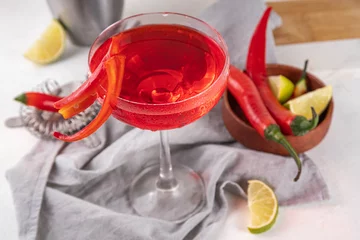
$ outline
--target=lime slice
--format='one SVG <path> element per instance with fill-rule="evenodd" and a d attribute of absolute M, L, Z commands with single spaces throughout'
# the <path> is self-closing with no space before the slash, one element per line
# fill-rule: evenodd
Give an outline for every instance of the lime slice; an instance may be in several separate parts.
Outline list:
<path fill-rule="evenodd" d="M 51 23 L 42 34 L 40 38 L 24 53 L 24 57 L 35 63 L 40 64 L 47 64 L 52 62 L 56 60 L 61 56 L 64 51 L 65 41 L 65 31 L 61 24 L 57 20 L 53 20 Z"/>
<path fill-rule="evenodd" d="M 258 180 L 250 180 L 248 188 L 248 206 L 251 213 L 251 222 L 248 226 L 249 231 L 255 234 L 262 233 L 268 230 L 272 227 L 276 220 L 278 212 L 278 204 L 277 199 L 274 193 L 271 188 L 264 183 Z"/>
<path fill-rule="evenodd" d="M 270 86 L 274 95 L 275 95 L 279 102 L 282 103 L 286 102 L 292 95 L 294 90 L 294 85 L 289 79 L 284 76 L 280 75 L 276 76 L 270 76 L 269 79 Z"/>
<path fill-rule="evenodd" d="M 303 116 L 310 120 L 312 117 L 311 107 L 314 107 L 315 111 L 319 115 L 325 110 L 329 103 L 332 97 L 332 86 L 325 86 L 327 87 L 320 88 L 314 91 L 312 91 L 302 95 L 299 97 L 292 99 L 286 103 L 285 102 L 285 107 L 289 108 L 291 112 L 295 113 L 294 114 Z"/>

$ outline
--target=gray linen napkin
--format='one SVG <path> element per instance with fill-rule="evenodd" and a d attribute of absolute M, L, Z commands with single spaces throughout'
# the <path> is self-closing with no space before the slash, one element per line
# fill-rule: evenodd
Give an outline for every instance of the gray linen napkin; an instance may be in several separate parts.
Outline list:
<path fill-rule="evenodd" d="M 81 142 L 68 144 L 57 141 L 40 141 L 31 152 L 27 155 L 14 167 L 7 172 L 7 177 L 11 187 L 17 214 L 20 240 L 42 240 L 87 239 L 96 240 L 175 239 L 214 239 L 225 218 L 228 207 L 224 192 L 226 190 L 246 198 L 244 190 L 248 179 L 258 179 L 268 182 L 274 189 L 282 206 L 329 199 L 328 189 L 319 171 L 311 159 L 303 155 L 303 173 L 301 178 L 296 184 L 291 180 L 296 173 L 296 169 L 292 159 L 249 150 L 234 142 L 223 125 L 221 114 L 221 102 L 212 111 L 199 120 L 185 127 L 169 131 L 171 148 L 173 160 L 193 168 L 203 177 L 206 187 L 206 204 L 203 210 L 180 224 L 136 216 L 126 198 L 127 191 L 132 179 L 145 167 L 158 161 L 159 133 L 133 128 L 112 118 L 95 133 L 100 140 L 98 147 L 90 148 Z M 262 1 L 230 0 L 222 0 L 212 6 L 204 13 L 203 18 L 218 29 L 228 43 L 233 64 L 243 67 L 250 36 L 262 12 L 265 8 Z M 268 62 L 275 62 L 273 38 L 270 32 L 268 47 Z M 280 21 L 275 17 L 275 23 Z"/>

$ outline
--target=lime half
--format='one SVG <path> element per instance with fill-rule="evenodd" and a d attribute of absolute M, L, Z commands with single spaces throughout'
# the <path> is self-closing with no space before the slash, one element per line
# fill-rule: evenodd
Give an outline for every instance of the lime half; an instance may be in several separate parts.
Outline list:
<path fill-rule="evenodd" d="M 40 64 L 47 64 L 52 62 L 56 60 L 61 56 L 64 51 L 65 41 L 65 31 L 61 24 L 57 20 L 53 20 L 51 23 L 42 34 L 38 40 L 24 53 L 24 56 L 31 61 Z"/>
<path fill-rule="evenodd" d="M 321 88 L 315 90 L 302 95 L 296 98 L 292 99 L 286 103 L 285 102 L 285 107 L 287 107 L 292 112 L 297 115 L 300 115 L 305 117 L 310 120 L 312 117 L 311 107 L 314 107 L 315 111 L 319 115 L 325 110 L 329 103 L 332 97 L 332 87 L 331 85 Z"/>
<path fill-rule="evenodd" d="M 279 76 L 270 76 L 269 79 L 269 83 L 273 93 L 281 104 L 285 102 L 292 96 L 294 89 L 294 85 L 289 79 L 282 75 L 277 75 Z"/>
<path fill-rule="evenodd" d="M 264 183 L 258 180 L 250 180 L 248 188 L 248 205 L 251 215 L 251 222 L 248 226 L 249 232 L 256 234 L 262 233 L 270 229 L 274 224 L 276 220 L 278 212 L 278 202 L 276 197 L 274 193 L 271 188 Z"/>

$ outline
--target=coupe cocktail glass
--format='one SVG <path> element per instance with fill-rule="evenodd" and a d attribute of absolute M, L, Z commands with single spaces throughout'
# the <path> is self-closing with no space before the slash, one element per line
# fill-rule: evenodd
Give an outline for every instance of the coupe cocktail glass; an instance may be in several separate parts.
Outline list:
<path fill-rule="evenodd" d="M 121 93 L 113 107 L 113 116 L 119 120 L 136 127 L 147 130 L 158 131 L 160 135 L 160 163 L 144 169 L 134 178 L 129 190 L 129 198 L 132 206 L 139 215 L 152 217 L 170 221 L 182 221 L 202 208 L 205 202 L 205 187 L 201 176 L 186 166 L 178 164 L 172 165 L 169 144 L 166 130 L 182 127 L 198 119 L 210 111 L 219 100 L 225 90 L 229 66 L 229 59 L 225 42 L 216 30 L 201 20 L 181 14 L 173 13 L 151 13 L 132 16 L 115 23 L 102 32 L 90 48 L 89 59 L 90 72 L 94 70 L 108 50 L 113 36 L 117 38 L 117 53 L 126 56 L 125 71 Z M 103 85 L 99 91 L 99 96 L 104 96 L 106 89 Z"/>

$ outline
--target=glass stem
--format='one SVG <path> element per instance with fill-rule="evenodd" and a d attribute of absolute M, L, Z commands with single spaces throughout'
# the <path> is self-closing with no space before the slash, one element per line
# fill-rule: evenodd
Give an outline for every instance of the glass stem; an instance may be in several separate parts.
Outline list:
<path fill-rule="evenodd" d="M 163 190 L 171 190 L 175 189 L 178 185 L 173 173 L 172 165 L 171 161 L 170 148 L 169 144 L 167 131 L 160 131 L 160 172 L 158 180 L 156 184 L 157 184 L 157 188 Z"/>

